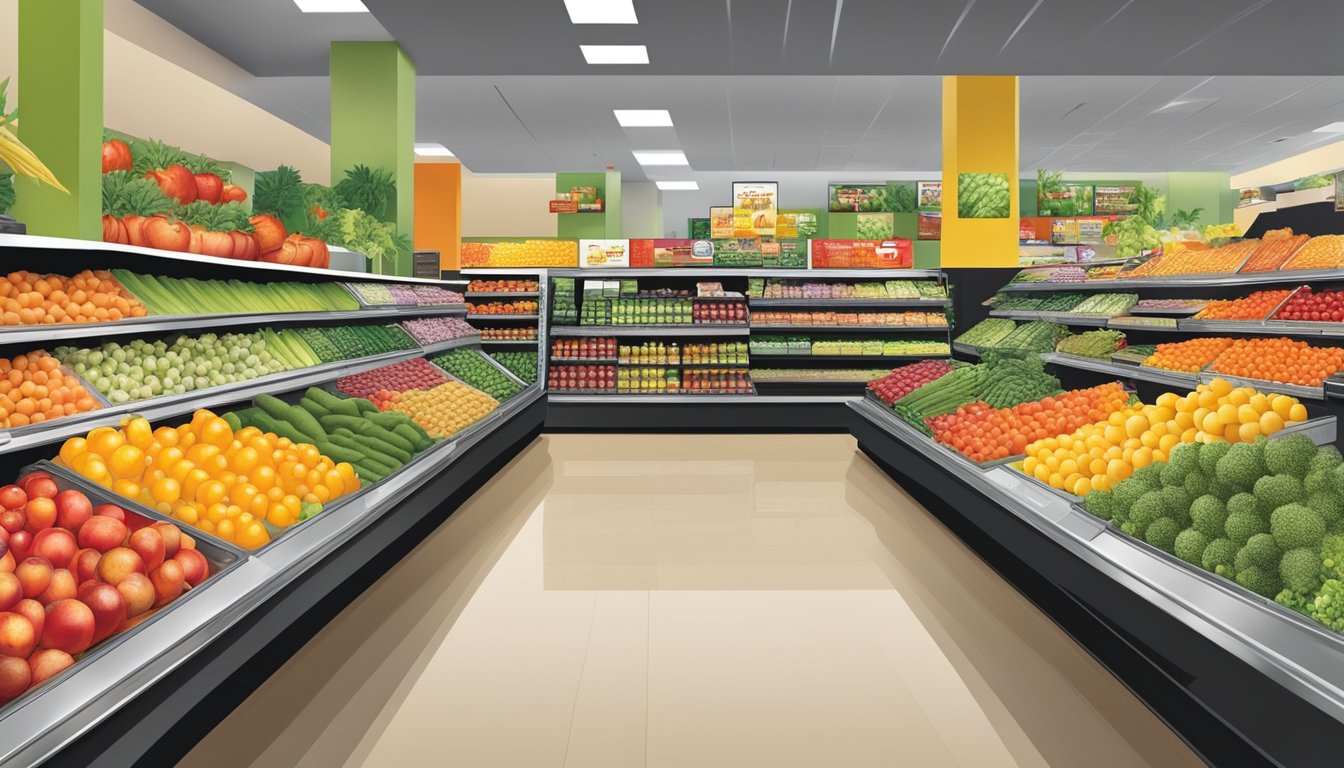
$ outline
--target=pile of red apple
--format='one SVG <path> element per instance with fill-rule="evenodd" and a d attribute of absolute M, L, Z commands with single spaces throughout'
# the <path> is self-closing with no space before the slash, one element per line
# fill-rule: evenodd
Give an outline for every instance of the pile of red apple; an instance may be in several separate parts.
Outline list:
<path fill-rule="evenodd" d="M 1316 292 L 1309 286 L 1303 286 L 1289 298 L 1285 304 L 1273 315 L 1274 320 L 1324 322 L 1344 322 L 1344 290 L 1329 290 Z"/>
<path fill-rule="evenodd" d="M 743 324 L 747 323 L 747 306 L 745 301 L 694 301 L 692 308 L 693 323 L 722 323 Z"/>
<path fill-rule="evenodd" d="M 95 644 L 146 619 L 153 609 L 167 604 L 209 576 L 209 563 L 191 538 L 170 522 L 154 522 L 109 503 L 95 507 L 84 493 L 74 489 L 61 491 L 50 474 L 39 471 L 24 475 L 17 484 L 0 487 L 0 613 L 0 703 L 8 702 L 72 665 L 77 656 Z"/>
<path fill-rule="evenodd" d="M 564 359 L 585 360 L 612 359 L 617 356 L 617 343 L 615 338 L 597 338 L 557 339 L 552 342 L 552 358 L 557 360 Z"/>
<path fill-rule="evenodd" d="M 548 372 L 548 389 L 553 391 L 598 390 L 616 389 L 616 367 L 611 365 L 553 365 Z"/>

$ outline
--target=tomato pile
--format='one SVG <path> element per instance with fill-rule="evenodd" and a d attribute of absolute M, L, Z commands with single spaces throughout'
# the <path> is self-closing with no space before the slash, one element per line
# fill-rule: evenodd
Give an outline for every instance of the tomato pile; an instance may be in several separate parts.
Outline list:
<path fill-rule="evenodd" d="M 1323 322 L 1344 322 L 1344 290 L 1331 290 L 1316 292 L 1309 286 L 1303 286 L 1273 317 L 1277 320 Z"/>
<path fill-rule="evenodd" d="M 885 403 L 889 405 L 929 382 L 939 378 L 954 369 L 948 362 L 940 360 L 928 360 L 894 369 L 887 375 L 867 383 L 867 388 L 875 394 Z"/>
<path fill-rule="evenodd" d="M 1194 373 L 1202 370 L 1220 354 L 1232 345 L 1233 340 L 1225 337 L 1213 337 L 1192 339 L 1180 342 L 1158 344 L 1153 355 L 1144 360 L 1143 365 L 1167 370 Z"/>
<path fill-rule="evenodd" d="M 1306 342 L 1279 337 L 1275 338 L 1237 340 L 1213 361 L 1211 370 L 1228 375 L 1260 380 L 1314 387 L 1322 386 L 1325 379 L 1344 368 L 1344 348 L 1314 346 Z"/>
<path fill-rule="evenodd" d="M 413 389 L 430 389 L 450 380 L 443 372 L 422 357 L 409 360 L 340 378 L 337 382 L 337 389 L 343 393 L 355 398 L 367 398 L 383 390 L 398 391 L 405 391 Z"/>
<path fill-rule="evenodd" d="M 1073 391 L 1004 409 L 994 409 L 980 401 L 961 407 L 956 412 L 930 418 L 927 422 L 937 440 L 953 448 L 975 462 L 993 461 L 1024 453 L 1031 442 L 1052 436 L 1069 433 L 1085 425 L 1106 419 L 1112 413 L 1124 407 L 1130 396 L 1117 381 L 1095 387 Z"/>
<path fill-rule="evenodd" d="M 472 303 L 468 305 L 468 315 L 495 315 L 514 314 L 529 315 L 538 313 L 538 302 L 530 300 L 519 300 L 508 302 L 495 301 L 480 303 Z"/>
<path fill-rule="evenodd" d="M 535 280 L 523 280 L 505 279 L 503 280 L 473 280 L 468 284 L 467 291 L 475 293 L 498 292 L 534 292 L 539 290 L 539 282 Z"/>
<path fill-rule="evenodd" d="M 1241 320 L 1256 321 L 1263 320 L 1291 294 L 1291 290 L 1266 290 L 1255 292 L 1247 296 L 1229 300 L 1215 300 L 1208 303 L 1205 308 L 1195 315 L 1195 319 L 1204 320 Z"/>

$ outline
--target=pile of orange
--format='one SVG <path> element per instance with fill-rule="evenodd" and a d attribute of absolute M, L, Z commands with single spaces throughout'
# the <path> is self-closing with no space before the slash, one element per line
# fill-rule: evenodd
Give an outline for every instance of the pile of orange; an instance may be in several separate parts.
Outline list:
<path fill-rule="evenodd" d="M 252 549 L 268 543 L 271 537 L 263 521 L 279 529 L 297 523 L 306 508 L 315 513 L 321 505 L 357 490 L 361 484 L 350 463 L 335 463 L 316 448 L 248 426 L 235 433 L 225 420 L 202 408 L 186 425 L 153 429 L 143 417 L 128 417 L 119 428 L 102 427 L 66 441 L 60 450 L 59 462 L 85 477 L 121 495 L 244 548 Z"/>
<path fill-rule="evenodd" d="M 1167 370 L 1192 373 L 1201 371 L 1212 361 L 1233 344 L 1233 339 L 1224 337 L 1190 339 L 1180 342 L 1158 344 L 1154 353 L 1144 360 L 1143 365 Z"/>
<path fill-rule="evenodd" d="M 1047 437 L 1071 432 L 1084 425 L 1102 420 L 1125 405 L 1130 396 L 1117 381 L 1091 388 L 1073 391 L 1004 409 L 994 409 L 981 401 L 963 406 L 955 412 L 931 418 L 928 423 L 938 441 L 950 446 L 974 462 L 993 461 L 1024 453 L 1031 442 Z"/>
<path fill-rule="evenodd" d="M 1137 278 L 1200 274 L 1216 274 L 1236 272 L 1242 265 L 1260 246 L 1260 240 L 1251 239 L 1229 244 L 1212 250 L 1184 250 L 1164 253 L 1127 272 L 1120 273 L 1120 278 Z"/>
<path fill-rule="evenodd" d="M 468 305 L 468 314 L 474 315 L 478 314 L 485 315 L 519 314 L 526 315 L 537 314 L 539 306 L 538 302 L 529 300 L 518 300 L 520 301 L 505 302 L 495 301 L 480 303 L 473 303 Z"/>
<path fill-rule="evenodd" d="M 522 242 L 463 243 L 460 252 L 461 266 L 465 268 L 476 267 L 578 267 L 578 242 L 574 240 L 527 240 Z"/>
<path fill-rule="evenodd" d="M 1209 302 L 1204 309 L 1194 316 L 1196 320 L 1237 320 L 1260 321 L 1268 317 L 1292 292 L 1291 290 L 1266 290 L 1254 292 L 1248 296 L 1230 300 L 1214 300 Z"/>
<path fill-rule="evenodd" d="M 78 377 L 66 374 L 56 359 L 42 351 L 34 351 L 9 359 L 0 357 L 0 427 L 17 428 L 101 408 L 100 404 L 88 391 Z"/>
<path fill-rule="evenodd" d="M 72 277 L 39 274 L 26 271 L 11 272 L 0 279 L 0 322 L 7 326 L 25 325 L 86 323 L 116 321 L 130 317 L 146 316 L 146 308 L 109 272 L 85 270 Z"/>
<path fill-rule="evenodd" d="M 1279 270 L 1280 266 L 1310 239 L 1308 235 L 1292 235 L 1289 229 L 1286 236 L 1272 237 L 1270 232 L 1266 232 L 1261 246 L 1246 263 L 1240 271 L 1244 273 Z"/>
<path fill-rule="evenodd" d="M 1279 337 L 1273 338 L 1238 340 L 1212 362 L 1211 370 L 1227 375 L 1260 380 L 1314 387 L 1322 386 L 1325 379 L 1344 369 L 1344 348 L 1314 346 L 1306 342 Z"/>
<path fill-rule="evenodd" d="M 1280 267 L 1281 270 L 1300 270 L 1331 269 L 1344 266 L 1344 235 L 1324 235 L 1311 238 L 1297 253 Z"/>

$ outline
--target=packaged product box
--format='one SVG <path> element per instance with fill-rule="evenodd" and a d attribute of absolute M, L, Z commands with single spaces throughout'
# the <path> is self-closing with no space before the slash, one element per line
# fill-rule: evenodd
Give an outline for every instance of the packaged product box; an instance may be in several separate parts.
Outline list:
<path fill-rule="evenodd" d="M 695 243 L 707 241 L 695 241 L 688 239 L 656 239 L 651 242 L 653 267 L 713 266 L 713 252 L 703 254 L 696 252 Z"/>

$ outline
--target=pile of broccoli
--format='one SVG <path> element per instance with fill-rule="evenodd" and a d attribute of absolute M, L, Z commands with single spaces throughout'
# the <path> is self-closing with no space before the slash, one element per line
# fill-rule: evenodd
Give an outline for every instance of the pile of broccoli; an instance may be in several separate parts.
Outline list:
<path fill-rule="evenodd" d="M 1110 491 L 1091 491 L 1083 502 L 1087 511 L 1116 525 L 1120 530 L 1313 619 L 1337 631 L 1344 632 L 1344 462 L 1335 446 L 1319 447 L 1303 434 L 1270 440 L 1262 437 L 1253 443 L 1193 443 L 1176 446 L 1166 464 L 1152 464 L 1137 471 Z"/>

